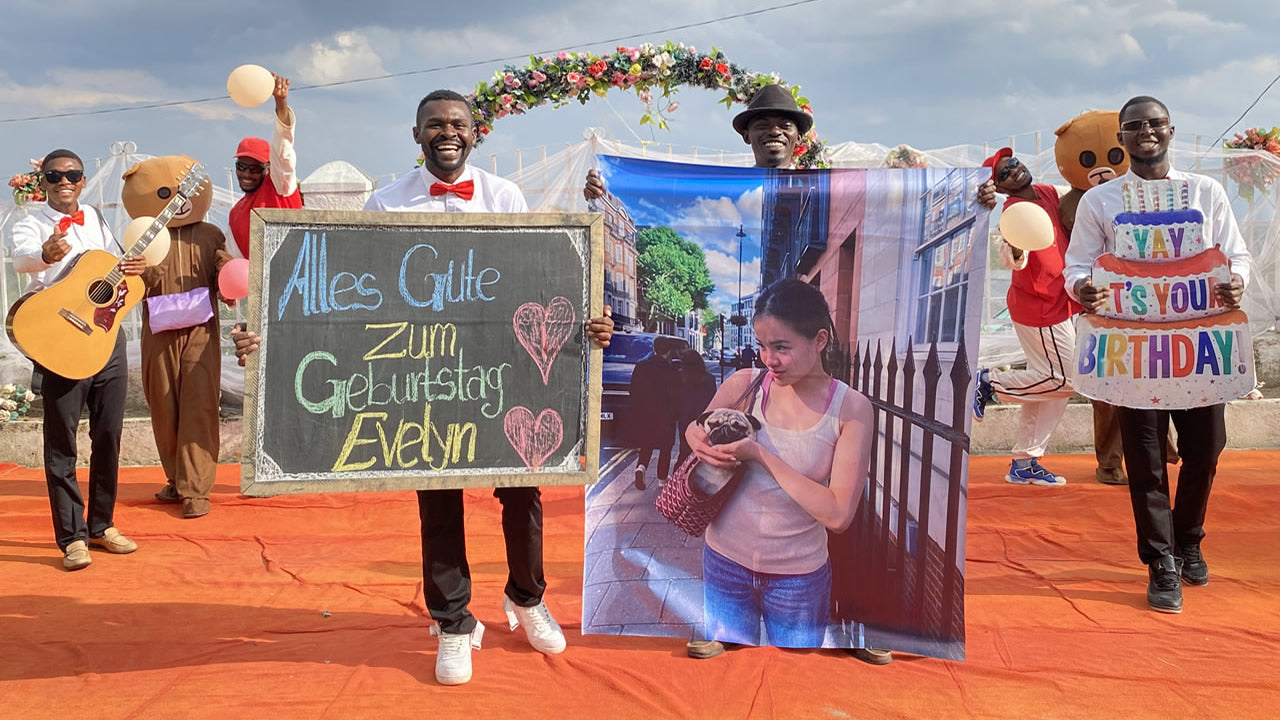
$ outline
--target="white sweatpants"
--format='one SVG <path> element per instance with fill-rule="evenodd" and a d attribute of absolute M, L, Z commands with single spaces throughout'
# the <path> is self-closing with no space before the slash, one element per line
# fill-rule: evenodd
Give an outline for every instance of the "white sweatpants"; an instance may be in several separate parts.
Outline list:
<path fill-rule="evenodd" d="M 1051 434 L 1063 417 L 1069 399 L 1074 392 L 1071 382 L 1071 366 L 1074 361 L 1075 331 L 1074 318 L 1046 327 L 1032 327 L 1014 323 L 1016 333 L 1027 360 L 1027 368 L 1007 371 L 991 370 L 988 377 L 1000 401 L 1022 403 L 1019 433 L 1011 453 L 1016 459 L 1037 458 L 1045 453 Z"/>

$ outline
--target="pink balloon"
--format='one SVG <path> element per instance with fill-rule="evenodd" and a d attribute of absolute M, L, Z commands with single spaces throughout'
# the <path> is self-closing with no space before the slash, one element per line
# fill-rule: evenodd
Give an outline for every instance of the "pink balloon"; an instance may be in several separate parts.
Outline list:
<path fill-rule="evenodd" d="M 220 293 L 228 299 L 241 299 L 247 297 L 249 290 L 249 261 L 244 258 L 236 258 L 226 263 L 220 271 L 218 280 Z"/>

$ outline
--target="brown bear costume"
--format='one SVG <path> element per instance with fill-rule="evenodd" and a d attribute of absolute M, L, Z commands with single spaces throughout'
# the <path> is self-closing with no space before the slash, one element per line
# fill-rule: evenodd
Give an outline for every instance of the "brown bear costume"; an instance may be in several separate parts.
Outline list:
<path fill-rule="evenodd" d="M 170 249 L 162 262 L 146 270 L 142 276 L 148 298 L 190 291 L 199 287 L 208 288 L 212 315 L 207 321 L 188 327 L 153 332 L 150 308 L 144 302 L 141 347 L 143 388 L 150 409 L 155 442 L 169 484 L 155 496 L 162 501 L 182 502 L 184 517 L 193 518 L 208 514 L 219 449 L 219 416 L 221 359 L 217 301 L 219 271 L 230 259 L 221 229 L 203 221 L 212 203 L 212 185 L 207 182 L 168 222 Z M 185 156 L 161 156 L 135 164 L 124 175 L 123 204 L 131 217 L 158 216 L 195 160 Z"/>

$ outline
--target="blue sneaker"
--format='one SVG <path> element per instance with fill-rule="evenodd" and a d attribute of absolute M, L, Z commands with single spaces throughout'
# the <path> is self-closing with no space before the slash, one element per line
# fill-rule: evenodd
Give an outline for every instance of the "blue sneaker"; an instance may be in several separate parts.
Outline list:
<path fill-rule="evenodd" d="M 994 389 L 988 379 L 989 369 L 979 369 L 976 378 L 972 409 L 975 421 L 981 422 L 985 415 L 985 409 L 988 404 L 997 402 Z"/>
<path fill-rule="evenodd" d="M 1063 476 L 1057 475 L 1041 466 L 1036 458 L 1032 458 L 1029 465 L 1020 468 L 1016 461 L 1012 462 L 1010 470 L 1006 477 L 1007 482 L 1015 484 L 1045 486 L 1064 486 L 1068 480 Z"/>

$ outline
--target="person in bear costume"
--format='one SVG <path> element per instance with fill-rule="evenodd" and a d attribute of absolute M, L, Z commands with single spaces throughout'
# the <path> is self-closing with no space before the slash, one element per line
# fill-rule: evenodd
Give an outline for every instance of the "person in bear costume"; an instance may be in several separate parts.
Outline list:
<path fill-rule="evenodd" d="M 141 370 L 144 393 L 150 409 L 154 437 L 168 484 L 156 494 L 157 500 L 183 504 L 183 517 L 194 518 L 208 514 L 219 448 L 219 415 L 221 359 L 217 304 L 219 271 L 231 259 L 222 230 L 204 220 L 212 203 L 213 189 L 207 180 L 198 192 L 179 208 L 167 225 L 171 245 L 165 258 L 142 274 L 148 300 L 143 306 L 143 326 L 141 342 Z M 174 195 L 178 184 L 195 161 L 187 156 L 161 156 L 137 163 L 124 173 L 123 204 L 131 217 L 158 216 Z M 200 320 L 205 308 L 201 307 L 194 317 L 189 313 L 171 329 L 160 329 L 176 323 L 165 321 L 151 303 L 161 296 L 192 292 L 197 299 L 207 290 L 208 318 Z"/>

